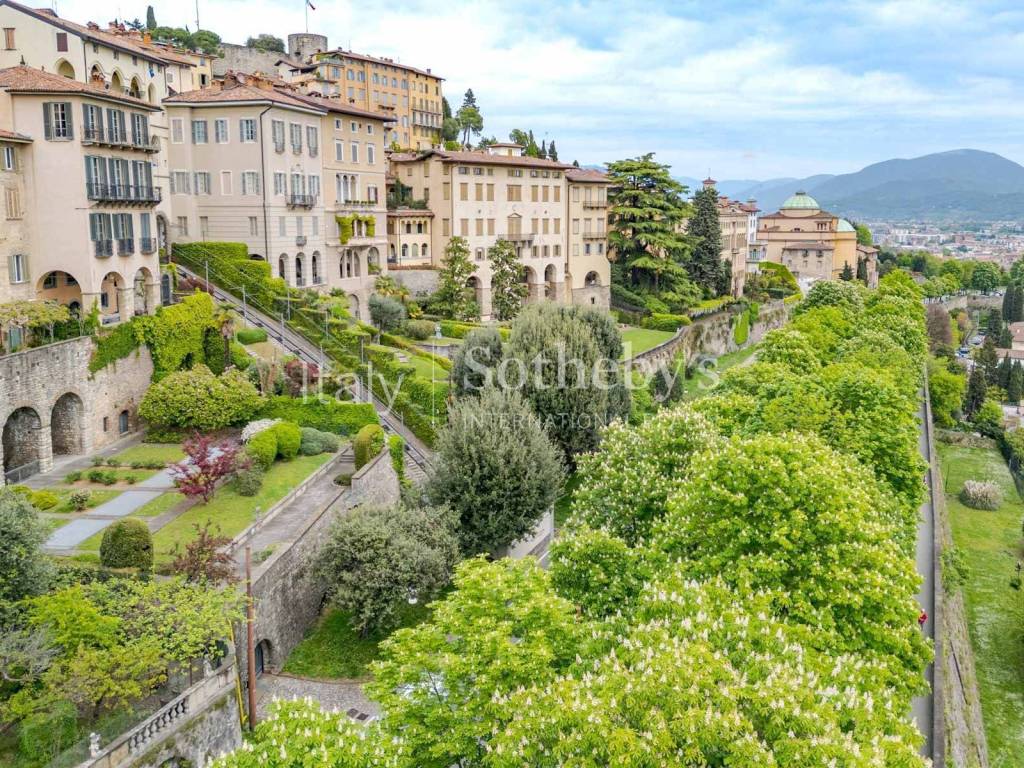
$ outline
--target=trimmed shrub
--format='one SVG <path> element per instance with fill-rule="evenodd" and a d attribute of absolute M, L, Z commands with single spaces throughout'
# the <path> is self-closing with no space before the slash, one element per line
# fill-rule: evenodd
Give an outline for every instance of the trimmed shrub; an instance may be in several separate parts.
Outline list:
<path fill-rule="evenodd" d="M 388 447 L 393 467 L 400 481 L 404 479 L 405 461 L 404 451 L 405 443 L 404 439 L 399 435 L 395 434 L 388 437 Z"/>
<path fill-rule="evenodd" d="M 681 327 L 689 325 L 693 322 L 689 317 L 685 315 L 662 313 L 655 313 L 647 317 L 644 317 L 641 321 L 641 326 L 647 329 L 674 332 Z"/>
<path fill-rule="evenodd" d="M 376 325 L 383 331 L 392 331 L 401 327 L 407 317 L 405 308 L 399 300 L 393 298 L 372 294 L 369 300 L 369 306 L 371 318 Z"/>
<path fill-rule="evenodd" d="M 422 341 L 427 339 L 434 335 L 435 331 L 435 323 L 427 320 L 411 320 L 406 323 L 405 330 L 406 335 L 413 339 Z"/>
<path fill-rule="evenodd" d="M 253 436 L 246 445 L 245 452 L 259 467 L 265 471 L 273 464 L 278 452 L 278 442 L 276 430 L 272 428 L 263 431 Z"/>
<path fill-rule="evenodd" d="M 75 470 L 65 475 L 64 480 L 65 483 L 72 484 L 77 482 L 82 479 L 83 473 L 79 470 Z"/>
<path fill-rule="evenodd" d="M 278 419 L 295 423 L 302 426 L 342 435 L 351 435 L 367 424 L 379 423 L 379 418 L 372 404 L 368 403 L 342 402 L 312 398 L 299 399 L 286 396 L 274 396 L 266 399 L 258 415 L 262 418 Z"/>
<path fill-rule="evenodd" d="M 88 507 L 91 500 L 91 493 L 87 490 L 76 490 L 70 494 L 68 500 L 72 509 L 76 511 L 83 511 Z"/>
<path fill-rule="evenodd" d="M 133 518 L 125 518 L 117 521 L 107 528 L 102 537 L 100 548 L 100 560 L 104 566 L 112 568 L 136 568 L 148 572 L 153 566 L 153 544 L 151 535 L 147 526 L 143 521 Z"/>
<path fill-rule="evenodd" d="M 441 320 L 440 323 L 443 336 L 450 338 L 462 339 L 469 333 L 481 327 L 488 327 L 471 323 L 467 323 L 450 320 Z M 510 329 L 502 326 L 490 326 L 495 328 L 501 336 L 503 340 L 507 341 L 510 336 Z"/>
<path fill-rule="evenodd" d="M 59 502 L 59 497 L 51 491 L 43 490 L 38 490 L 31 493 L 28 498 L 31 504 L 39 510 L 47 510 L 56 506 Z"/>
<path fill-rule="evenodd" d="M 246 370 L 252 363 L 253 359 L 242 345 L 233 341 L 230 345 L 231 361 L 232 365 L 241 370 Z"/>
<path fill-rule="evenodd" d="M 150 387 L 143 398 L 139 411 L 142 417 L 154 424 L 210 431 L 249 420 L 261 405 L 262 397 L 243 372 L 231 369 L 218 377 L 203 365 L 190 370 L 172 373 Z"/>
<path fill-rule="evenodd" d="M 266 330 L 259 328 L 244 328 L 237 331 L 236 336 L 237 341 L 241 344 L 246 345 L 267 341 L 268 336 Z"/>
<path fill-rule="evenodd" d="M 300 428 L 297 424 L 290 422 L 279 422 L 272 427 L 270 431 L 274 433 L 277 445 L 277 456 L 284 460 L 289 460 L 298 455 L 302 437 Z"/>
<path fill-rule="evenodd" d="M 26 498 L 28 498 L 33 492 L 29 486 L 21 484 L 10 486 L 8 489 Z"/>
<path fill-rule="evenodd" d="M 959 494 L 959 499 L 964 505 L 973 509 L 984 510 L 996 510 L 1001 506 L 1003 499 L 1002 492 L 994 482 L 967 480 Z"/>
<path fill-rule="evenodd" d="M 303 455 L 316 455 L 327 452 L 334 452 L 338 450 L 340 442 L 337 436 L 332 433 L 322 431 L 308 427 L 301 427 L 301 440 L 299 453 Z"/>
<path fill-rule="evenodd" d="M 264 477 L 264 471 L 262 467 L 258 462 L 254 460 L 246 467 L 238 471 L 236 475 L 236 488 L 239 494 L 243 496 L 250 497 L 255 496 L 261 488 Z"/>
<path fill-rule="evenodd" d="M 357 470 L 365 465 L 379 454 L 384 447 L 385 433 L 379 424 L 370 424 L 363 427 L 356 435 L 353 441 L 353 445 L 355 460 L 355 466 Z"/>
<path fill-rule="evenodd" d="M 93 469 L 88 472 L 86 476 L 89 481 L 94 483 L 106 485 L 114 485 L 117 481 L 117 476 L 111 471 Z"/>

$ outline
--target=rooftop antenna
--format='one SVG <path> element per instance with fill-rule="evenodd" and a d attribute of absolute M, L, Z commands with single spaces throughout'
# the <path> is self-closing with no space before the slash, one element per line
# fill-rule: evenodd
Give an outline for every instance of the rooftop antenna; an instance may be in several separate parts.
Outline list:
<path fill-rule="evenodd" d="M 195 4 L 196 18 L 196 27 L 197 33 L 201 29 L 200 25 L 199 10 L 199 0 L 196 0 Z"/>

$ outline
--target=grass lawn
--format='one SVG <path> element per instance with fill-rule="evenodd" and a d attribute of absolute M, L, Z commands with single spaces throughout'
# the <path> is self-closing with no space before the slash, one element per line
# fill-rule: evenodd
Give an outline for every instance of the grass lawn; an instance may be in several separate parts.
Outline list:
<path fill-rule="evenodd" d="M 289 461 L 277 461 L 266 474 L 261 488 L 257 496 L 247 497 L 238 494 L 232 482 L 218 490 L 209 504 L 195 506 L 169 523 L 154 534 L 154 548 L 156 563 L 164 563 L 171 559 L 168 553 L 176 543 L 184 544 L 194 537 L 194 525 L 202 525 L 209 521 L 213 522 L 212 531 L 219 529 L 219 535 L 234 537 L 253 521 L 257 507 L 263 515 L 278 501 L 319 467 L 336 456 L 330 452 L 314 456 L 299 456 Z"/>
<path fill-rule="evenodd" d="M 185 497 L 177 491 L 169 491 L 151 500 L 130 515 L 134 517 L 154 517 L 169 511 L 184 500 Z"/>
<path fill-rule="evenodd" d="M 56 494 L 60 499 L 58 505 L 46 511 L 56 513 L 71 513 L 75 511 L 70 504 L 70 495 L 76 491 L 83 490 L 88 490 L 90 495 L 87 508 L 93 508 L 114 498 L 123 492 L 119 490 L 101 489 L 88 489 L 82 487 L 53 487 L 45 489 Z"/>
<path fill-rule="evenodd" d="M 348 613 L 335 609 L 330 609 L 306 637 L 290 654 L 284 666 L 283 672 L 300 676 L 327 679 L 358 678 L 367 677 L 369 664 L 378 657 L 378 644 L 390 634 L 384 633 L 366 638 L 360 637 L 350 626 Z M 430 612 L 424 604 L 403 605 L 400 618 L 400 627 L 414 626 L 427 618 Z"/>
<path fill-rule="evenodd" d="M 631 327 L 621 332 L 622 339 L 625 349 L 623 359 L 631 358 L 656 346 L 672 338 L 675 334 L 665 331 Z"/>
<path fill-rule="evenodd" d="M 954 542 L 964 553 L 971 573 L 963 589 L 976 667 L 991 766 L 1018 765 L 1024 750 L 1024 643 L 1021 639 L 1021 610 L 1022 594 L 1009 586 L 1017 561 L 1024 559 L 1021 535 L 1024 506 L 998 449 L 960 447 L 939 443 L 938 448 Z M 997 511 L 972 510 L 961 504 L 955 496 L 967 479 L 995 481 L 1003 489 L 1004 503 Z"/>
<path fill-rule="evenodd" d="M 165 464 L 175 463 L 183 459 L 185 454 L 179 445 L 171 444 L 161 444 L 141 443 L 111 457 L 121 466 L 127 466 L 135 462 L 161 462 Z"/>
<path fill-rule="evenodd" d="M 576 474 L 572 474 L 567 478 L 562 490 L 562 493 L 555 502 L 554 509 L 555 527 L 559 528 L 563 526 L 569 514 L 573 496 L 580 482 L 580 476 Z"/>
<path fill-rule="evenodd" d="M 700 366 L 691 379 L 683 379 L 683 399 L 691 399 L 705 393 L 708 389 L 716 384 L 719 376 L 729 369 L 743 364 L 749 360 L 754 353 L 756 348 L 752 345 L 742 349 L 722 355 L 715 360 L 713 366 Z"/>
<path fill-rule="evenodd" d="M 449 372 L 442 367 L 431 361 L 414 355 L 408 355 L 408 364 L 414 367 L 417 375 L 428 380 L 439 381 L 447 381 L 449 377 Z"/>
<path fill-rule="evenodd" d="M 244 346 L 251 353 L 268 362 L 276 361 L 283 361 L 284 355 L 281 350 L 276 347 L 274 343 L 269 341 L 259 342 Z"/>

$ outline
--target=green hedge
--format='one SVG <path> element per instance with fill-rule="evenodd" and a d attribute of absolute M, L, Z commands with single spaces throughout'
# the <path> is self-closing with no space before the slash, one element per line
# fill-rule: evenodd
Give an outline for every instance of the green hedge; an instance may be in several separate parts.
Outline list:
<path fill-rule="evenodd" d="M 209 294 L 199 292 L 184 298 L 180 303 L 158 308 L 155 315 L 136 318 L 134 322 L 141 324 L 145 340 L 152 353 L 154 368 L 153 380 L 158 380 L 169 373 L 205 362 L 206 352 L 205 342 L 207 330 L 214 328 L 214 302 Z"/>
<path fill-rule="evenodd" d="M 403 338 L 385 333 L 381 333 L 381 341 L 385 344 L 399 348 L 410 354 L 428 361 L 432 362 L 445 370 L 450 371 L 452 367 L 452 360 L 430 352 L 419 347 Z"/>
<path fill-rule="evenodd" d="M 272 465 L 278 453 L 277 434 L 273 428 L 268 428 L 251 437 L 246 445 L 245 451 L 255 464 L 265 471 Z"/>
<path fill-rule="evenodd" d="M 484 326 L 478 324 L 449 320 L 440 320 L 442 335 L 446 337 L 460 339 L 464 338 L 470 332 Z M 510 329 L 502 326 L 495 326 L 504 341 L 508 341 L 510 334 Z"/>
<path fill-rule="evenodd" d="M 360 429 L 353 440 L 353 446 L 355 461 L 355 466 L 357 470 L 366 465 L 382 451 L 385 443 L 385 433 L 379 424 L 369 424 Z"/>
<path fill-rule="evenodd" d="M 198 275 L 205 276 L 208 264 L 210 280 L 233 294 L 241 295 L 241 286 L 245 287 L 247 301 L 257 308 L 273 314 L 280 313 L 280 303 L 276 300 L 288 294 L 287 286 L 282 279 L 272 277 L 270 264 L 266 261 L 250 259 L 245 243 L 221 242 L 203 242 L 199 243 L 177 243 L 172 246 L 172 259 L 187 266 Z"/>
<path fill-rule="evenodd" d="M 641 326 L 648 329 L 672 332 L 676 331 L 681 327 L 689 325 L 693 322 L 689 317 L 684 315 L 659 313 L 655 313 L 641 319 Z"/>
<path fill-rule="evenodd" d="M 94 373 L 119 360 L 125 358 L 140 347 L 143 341 L 143 335 L 142 328 L 134 322 L 125 322 L 116 326 L 108 332 L 96 337 L 92 356 L 89 363 L 89 372 Z"/>
<path fill-rule="evenodd" d="M 342 435 L 353 435 L 366 425 L 379 423 L 379 419 L 373 405 L 368 403 L 342 402 L 331 400 L 318 401 L 314 398 L 294 398 L 282 395 L 267 398 L 259 414 L 259 418 L 276 418 L 324 431 Z"/>
<path fill-rule="evenodd" d="M 300 428 L 296 423 L 282 420 L 266 431 L 272 431 L 275 436 L 277 444 L 277 456 L 284 460 L 289 460 L 298 455 L 302 438 L 302 434 Z"/>
<path fill-rule="evenodd" d="M 266 330 L 259 328 L 242 328 L 236 334 L 236 338 L 239 343 L 246 345 L 263 342 L 267 341 L 268 336 Z"/>
<path fill-rule="evenodd" d="M 393 467 L 400 481 L 404 480 L 405 474 L 405 463 L 404 450 L 405 442 L 401 435 L 391 435 L 388 439 L 388 447 Z"/>

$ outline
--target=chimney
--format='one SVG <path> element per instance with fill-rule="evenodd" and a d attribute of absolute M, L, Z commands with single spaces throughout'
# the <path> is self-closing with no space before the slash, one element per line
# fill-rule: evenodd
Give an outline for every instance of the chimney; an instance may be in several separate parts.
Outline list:
<path fill-rule="evenodd" d="M 238 73 L 232 70 L 228 70 L 224 75 L 222 89 L 226 90 L 237 87 L 242 84 L 241 80 Z"/>
<path fill-rule="evenodd" d="M 142 37 L 144 43 L 149 44 L 152 42 L 152 36 L 150 30 L 143 31 L 143 39 Z"/>
<path fill-rule="evenodd" d="M 99 31 L 99 25 L 94 22 L 90 21 L 91 22 L 87 22 L 87 28 L 92 31 Z"/>

